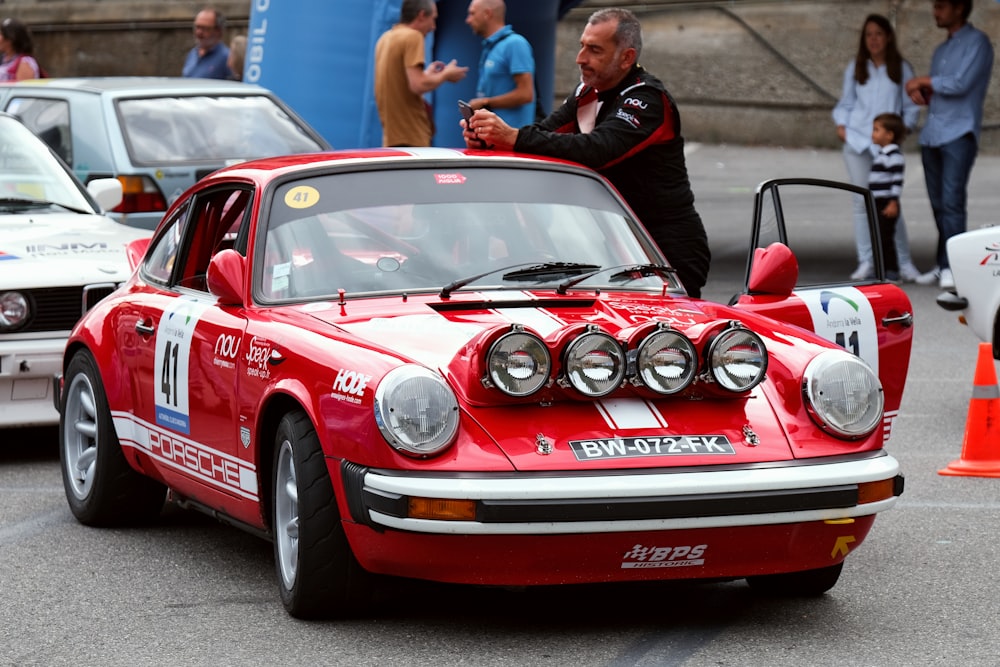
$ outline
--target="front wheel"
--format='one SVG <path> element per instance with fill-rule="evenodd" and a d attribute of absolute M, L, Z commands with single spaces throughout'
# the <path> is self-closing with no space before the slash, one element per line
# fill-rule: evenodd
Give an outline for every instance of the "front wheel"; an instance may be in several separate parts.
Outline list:
<path fill-rule="evenodd" d="M 354 558 L 344 533 L 331 481 L 317 435 L 307 415 L 300 410 L 284 415 L 277 429 L 274 464 L 273 493 L 273 521 L 275 561 L 281 598 L 286 610 L 294 617 L 305 619 L 348 615 L 366 607 L 369 600 L 367 575 Z"/>
<path fill-rule="evenodd" d="M 60 421 L 60 460 L 65 492 L 72 513 L 83 524 L 95 526 L 111 526 L 147 521 L 158 515 L 162 508 L 166 491 L 163 485 L 138 473 L 127 463 L 115 432 L 102 380 L 95 361 L 89 352 L 81 350 L 74 355 L 67 368 Z"/>
<path fill-rule="evenodd" d="M 837 583 L 843 567 L 843 562 L 831 566 L 810 570 L 788 573 L 747 577 L 747 582 L 754 591 L 763 595 L 779 597 L 816 597 L 823 594 L 832 588 Z"/>

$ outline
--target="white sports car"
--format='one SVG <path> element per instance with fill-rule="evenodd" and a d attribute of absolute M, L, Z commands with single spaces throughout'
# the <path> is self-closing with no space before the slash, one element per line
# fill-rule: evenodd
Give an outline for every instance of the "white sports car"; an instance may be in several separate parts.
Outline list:
<path fill-rule="evenodd" d="M 59 371 L 68 333 L 85 312 L 130 276 L 125 246 L 129 241 L 149 235 L 147 231 L 121 225 L 101 213 L 121 202 L 122 188 L 117 179 L 96 179 L 84 188 L 62 161 L 38 138 L 16 118 L 0 112 L 0 428 L 55 424 L 60 420 L 54 401 L 53 376 Z"/>
<path fill-rule="evenodd" d="M 980 340 L 991 343 L 994 358 L 1000 359 L 1000 226 L 989 226 L 966 232 L 953 237 L 947 241 L 947 251 L 955 282 L 955 290 L 945 292 L 937 297 L 938 304 L 948 311 L 962 311 L 959 320 L 968 326 Z"/>

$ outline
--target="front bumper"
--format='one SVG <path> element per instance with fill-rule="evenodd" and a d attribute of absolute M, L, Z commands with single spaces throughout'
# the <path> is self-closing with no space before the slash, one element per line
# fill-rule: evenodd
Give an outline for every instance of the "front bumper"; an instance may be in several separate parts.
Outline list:
<path fill-rule="evenodd" d="M 619 470 L 585 473 L 424 474 L 371 469 L 345 462 L 341 470 L 352 520 L 373 529 L 457 535 L 555 535 L 720 528 L 840 520 L 872 515 L 891 507 L 904 488 L 898 461 L 883 451 L 856 456 L 762 464 L 691 469 Z M 475 520 L 433 520 L 408 517 L 408 507 L 412 498 L 476 501 Z M 892 496 L 871 502 L 859 502 L 859 485 L 881 481 L 892 482 Z"/>
<path fill-rule="evenodd" d="M 0 343 L 0 428 L 58 424 L 59 412 L 54 407 L 53 385 L 52 377 L 61 371 L 62 357 L 66 342 L 65 338 L 52 339 L 14 339 Z"/>

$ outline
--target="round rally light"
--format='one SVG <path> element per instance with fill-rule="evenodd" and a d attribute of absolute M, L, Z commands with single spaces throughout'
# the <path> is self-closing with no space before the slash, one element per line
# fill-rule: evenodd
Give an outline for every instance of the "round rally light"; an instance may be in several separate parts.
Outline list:
<path fill-rule="evenodd" d="M 821 428 L 835 435 L 846 438 L 858 438 L 869 434 L 878 426 L 883 417 L 884 399 L 883 388 L 876 374 L 866 362 L 851 353 L 841 350 L 829 350 L 815 357 L 807 366 L 803 380 L 803 389 L 811 414 Z"/>
<path fill-rule="evenodd" d="M 449 446 L 457 433 L 459 417 L 457 400 L 452 390 L 441 376 L 421 366 L 407 365 L 392 369 L 380 382 L 375 393 L 374 409 L 376 422 L 383 436 L 390 445 L 404 454 L 422 457 L 434 455 Z"/>
<path fill-rule="evenodd" d="M 487 370 L 490 383 L 505 394 L 516 397 L 527 396 L 541 389 L 547 383 L 551 369 L 551 358 L 547 347 L 538 337 L 519 328 L 516 328 L 494 342 L 487 355 Z"/>
<path fill-rule="evenodd" d="M 697 354 L 693 343 L 686 337 L 677 332 L 668 330 L 660 330 L 647 337 L 639 346 L 636 361 L 636 370 L 643 384 L 653 391 L 663 394 L 674 394 L 686 388 L 694 378 L 697 370 Z"/>
<path fill-rule="evenodd" d="M 728 391 L 739 393 L 750 390 L 763 380 L 767 367 L 767 353 L 762 340 L 754 332 L 737 325 L 722 332 L 712 342 L 708 351 L 708 362 L 711 375 L 717 384 Z"/>
<path fill-rule="evenodd" d="M 567 379 L 575 389 L 590 397 L 599 397 L 609 394 L 621 385 L 626 371 L 625 355 L 621 346 L 614 338 L 603 332 L 591 331 L 578 337 L 567 347 L 565 355 L 565 370 Z"/>
<path fill-rule="evenodd" d="M 30 309 L 27 299 L 24 294 L 14 291 L 0 293 L 0 332 L 4 332 L 15 331 L 24 325 L 30 317 Z"/>

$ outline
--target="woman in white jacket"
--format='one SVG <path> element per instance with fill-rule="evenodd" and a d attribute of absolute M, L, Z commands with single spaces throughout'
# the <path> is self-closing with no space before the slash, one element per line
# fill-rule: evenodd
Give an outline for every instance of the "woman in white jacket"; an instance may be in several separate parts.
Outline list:
<path fill-rule="evenodd" d="M 888 19 L 878 14 L 871 14 L 864 21 L 856 58 L 845 67 L 842 94 L 832 113 L 839 138 L 844 142 L 843 153 L 850 183 L 867 188 L 873 159 L 871 134 L 873 119 L 881 113 L 895 113 L 902 117 L 908 130 L 912 131 L 918 122 L 919 108 L 905 93 L 905 83 L 914 76 L 913 68 L 904 60 L 897 47 L 895 33 Z M 874 276 L 873 254 L 863 202 L 858 200 L 855 210 L 855 232 L 858 266 L 851 276 L 851 280 L 862 280 Z M 891 277 L 913 283 L 921 273 L 912 262 L 904 220 L 901 214 L 896 225 L 895 243 L 900 275 Z"/>

